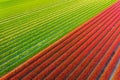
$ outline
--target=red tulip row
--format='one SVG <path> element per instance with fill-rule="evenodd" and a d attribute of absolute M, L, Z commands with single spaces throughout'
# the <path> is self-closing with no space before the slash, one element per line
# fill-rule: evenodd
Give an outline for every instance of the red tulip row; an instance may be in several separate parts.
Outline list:
<path fill-rule="evenodd" d="M 108 65 L 105 69 L 105 70 L 102 75 L 100 79 L 102 80 L 106 80 L 107 79 L 108 80 L 111 75 L 111 74 L 113 71 L 120 58 L 120 46 L 117 51 L 115 53 Z M 120 73 L 118 73 L 116 73 L 116 77 L 118 77 L 118 74 L 120 75 Z M 120 80 L 120 78 L 119 78 L 115 80 Z M 106 57 L 108 56 L 107 54 Z M 105 57 L 104 59 L 106 59 Z M 119 72 L 119 69 L 118 70 Z"/>
<path fill-rule="evenodd" d="M 116 65 L 115 73 L 114 71 L 113 75 L 111 79 L 114 80 L 120 80 L 120 64 L 119 62 L 117 67 Z M 119 55 L 120 58 L 120 46 L 116 52 L 116 57 L 118 57 Z M 116 58 L 114 62 L 111 62 L 111 66 L 114 65 L 114 64 L 117 59 Z M 119 60 L 120 62 L 120 59 Z M 108 68 L 109 70 L 109 67 Z M 117 55 L 118 55 L 118 56 L 117 56 Z"/>

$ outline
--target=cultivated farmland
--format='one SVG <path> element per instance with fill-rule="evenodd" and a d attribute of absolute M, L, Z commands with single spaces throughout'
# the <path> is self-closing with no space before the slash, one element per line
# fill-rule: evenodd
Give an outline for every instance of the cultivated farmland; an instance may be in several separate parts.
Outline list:
<path fill-rule="evenodd" d="M 112 30 L 113 25 L 120 19 L 119 15 L 120 14 L 116 12 L 119 11 L 117 8 L 113 9 L 114 8 L 108 10 L 108 15 L 106 10 L 105 14 L 108 16 L 103 16 L 97 20 L 96 18 L 96 23 L 95 23 L 91 21 L 91 26 L 87 26 L 87 24 L 84 26 L 79 26 L 81 25 L 96 15 L 103 11 L 117 1 L 115 0 L 39 0 L 17 0 L 19 1 L 13 0 L 4 0 L 0 2 L 0 55 L 0 77 L 4 76 L 6 74 L 12 70 L 19 66 L 26 61 L 36 55 L 40 52 L 42 56 L 43 53 L 48 55 L 45 56 L 40 59 L 44 61 L 45 59 L 50 58 L 55 51 L 58 57 L 62 55 L 61 52 L 67 50 L 71 51 L 66 53 L 70 53 L 73 51 L 71 50 L 76 50 L 77 47 L 85 42 L 86 42 L 86 45 L 85 44 L 79 49 L 81 50 L 76 51 L 76 55 L 69 57 L 71 58 L 70 60 L 65 62 L 63 67 L 63 64 L 61 64 L 61 69 L 59 66 L 58 69 L 59 71 L 63 70 L 62 68 L 65 67 L 71 62 L 72 62 L 72 58 L 76 58 L 75 63 L 77 63 L 75 67 L 80 63 L 76 60 L 81 61 L 84 56 L 85 58 L 85 52 L 87 56 L 87 51 L 91 51 L 91 53 L 99 53 L 98 56 L 100 56 L 93 59 L 93 61 L 86 69 L 83 73 L 81 67 L 78 67 L 72 74 L 76 73 L 79 69 L 79 74 L 81 71 L 82 76 L 79 77 L 79 79 L 82 79 L 82 77 L 86 78 L 87 73 L 88 71 L 90 74 L 91 70 L 96 66 L 94 66 L 89 70 L 91 65 L 93 65 L 93 62 L 98 60 L 102 58 L 102 52 L 96 52 L 96 50 L 100 48 L 104 48 L 104 46 L 100 44 L 104 44 L 106 43 L 106 47 L 107 46 L 113 43 L 112 42 L 109 38 L 115 38 L 116 41 L 118 38 L 113 36 L 117 36 L 119 33 L 119 28 L 117 24 L 115 28 L 113 31 L 109 32 L 107 37 L 103 34 L 107 34 L 108 30 Z M 65 44 L 60 44 L 59 47 L 52 52 L 49 55 L 47 51 L 42 53 L 41 51 L 45 49 L 49 46 L 62 38 L 63 39 L 62 37 L 66 35 L 78 27 L 83 27 L 87 28 L 83 30 L 81 29 L 76 31 L 78 31 L 75 36 L 72 35 L 68 37 L 70 41 L 74 40 L 70 44 L 66 43 L 67 47 L 62 50 L 59 51 L 60 48 L 65 46 Z M 84 61 L 80 64 L 83 64 L 84 68 L 88 62 L 97 54 L 93 54 L 84 60 L 89 61 L 87 62 Z M 56 55 L 48 61 L 46 60 L 46 64 L 50 64 L 57 59 Z M 82 48 L 84 47 L 90 44 L 95 38 L 98 40 L 95 40 L 93 44 L 92 44 L 85 50 Z M 52 76 L 56 74 L 55 70 L 49 77 L 48 75 L 48 80 Z M 86 32 L 81 35 L 82 36 L 77 37 L 81 32 L 86 30 Z M 39 69 L 41 70 L 43 69 L 48 66 L 42 64 L 41 67 L 43 68 Z M 99 45 L 96 49 L 90 50 L 97 44 Z M 68 54 L 64 54 L 65 55 L 62 59 L 66 58 L 70 55 Z M 31 74 L 26 77 L 26 79 L 30 76 L 34 73 L 30 73 Z M 77 74 L 74 76 L 70 76 L 74 79 L 76 75 L 78 78 Z M 60 77 L 66 76 L 68 75 L 62 75 L 61 73 Z M 83 54 L 79 56 L 78 53 L 84 53 L 84 54 Z M 69 49 L 74 44 L 73 48 Z M 53 66 L 52 66 L 48 69 L 52 69 Z M 101 35 L 98 39 L 97 36 Z M 88 42 L 85 40 L 90 39 Z M 77 59 L 77 55 L 80 57 Z M 40 64 L 40 61 L 36 62 Z M 27 70 L 26 71 L 26 73 L 29 73 Z M 44 71 L 45 73 L 47 75 L 47 72 Z M 103 37 L 103 41 L 99 42 L 101 41 Z M 106 42 L 108 40 L 108 45 Z M 39 76 L 35 78 L 36 80 Z M 44 68 L 42 66 L 46 66 Z M 67 68 L 72 70 L 71 68 Z M 24 71 L 21 73 L 25 73 Z M 86 74 L 82 74 L 85 72 Z M 111 10 L 110 14 L 109 12 Z M 91 36 L 94 35 L 94 37 Z M 76 43 L 79 42 L 79 44 Z M 51 47 L 50 50 L 52 50 Z M 97 21 L 100 20 L 102 21 Z M 115 32 L 116 29 L 116 34 Z M 99 31 L 98 33 L 96 32 Z M 97 43 L 100 42 L 99 44 Z M 59 52 L 57 53 L 58 50 Z M 47 68 L 46 71 L 48 70 Z"/>

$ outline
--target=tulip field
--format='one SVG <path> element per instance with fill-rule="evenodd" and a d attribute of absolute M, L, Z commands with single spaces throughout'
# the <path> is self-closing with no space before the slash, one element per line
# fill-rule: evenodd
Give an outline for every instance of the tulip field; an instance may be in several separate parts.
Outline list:
<path fill-rule="evenodd" d="M 0 0 L 0 80 L 120 80 L 120 71 L 119 67 L 120 67 L 120 0 Z"/>

